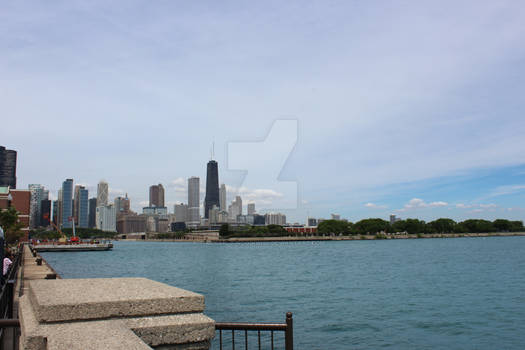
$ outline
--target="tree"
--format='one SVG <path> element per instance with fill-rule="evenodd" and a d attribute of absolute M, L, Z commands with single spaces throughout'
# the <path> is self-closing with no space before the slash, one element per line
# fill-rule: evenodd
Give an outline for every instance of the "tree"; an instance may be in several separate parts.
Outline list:
<path fill-rule="evenodd" d="M 222 224 L 219 231 L 219 234 L 221 237 L 228 236 L 230 232 L 229 231 L 229 225 L 225 223 L 226 224 Z"/>
<path fill-rule="evenodd" d="M 450 233 L 454 232 L 454 229 L 457 223 L 453 220 L 448 218 L 441 218 L 436 220 L 429 223 L 429 224 L 433 231 L 437 232 L 438 233 Z"/>
<path fill-rule="evenodd" d="M 511 230 L 511 223 L 509 220 L 501 219 L 497 219 L 493 221 L 493 225 L 497 231 L 503 232 L 507 232 Z"/>
<path fill-rule="evenodd" d="M 10 244 L 17 242 L 21 238 L 22 234 L 21 228 L 24 226 L 19 221 L 18 213 L 15 208 L 11 207 L 0 211 L 0 226 L 4 229 L 5 235 L 5 243 Z"/>
<path fill-rule="evenodd" d="M 349 234 L 350 232 L 350 227 L 352 224 L 342 220 L 325 220 L 318 224 L 318 225 L 317 229 L 318 233 L 323 234 L 340 234 L 338 233 Z"/>
<path fill-rule="evenodd" d="M 388 232 L 390 227 L 390 223 L 386 221 L 379 218 L 369 218 L 371 219 L 366 219 L 356 222 L 353 226 L 353 231 L 358 234 L 375 234 L 382 231 Z"/>
<path fill-rule="evenodd" d="M 476 219 L 470 219 L 462 222 L 461 224 L 466 228 L 467 232 L 477 233 L 481 233 L 494 232 L 495 228 L 492 222 L 486 220 Z"/>

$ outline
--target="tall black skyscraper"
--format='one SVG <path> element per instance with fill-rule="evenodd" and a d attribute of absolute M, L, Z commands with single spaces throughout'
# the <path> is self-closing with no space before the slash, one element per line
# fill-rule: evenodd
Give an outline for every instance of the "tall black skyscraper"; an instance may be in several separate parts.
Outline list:
<path fill-rule="evenodd" d="M 209 210 L 215 205 L 219 208 L 219 192 L 218 169 L 218 163 L 214 160 L 210 160 L 207 165 L 206 193 L 204 206 L 205 212 L 205 218 L 209 218 Z"/>
<path fill-rule="evenodd" d="M 4 147 L 0 145 L 0 186 L 8 186 L 15 190 L 16 186 L 16 170 L 17 152 L 12 150 L 8 150 Z"/>

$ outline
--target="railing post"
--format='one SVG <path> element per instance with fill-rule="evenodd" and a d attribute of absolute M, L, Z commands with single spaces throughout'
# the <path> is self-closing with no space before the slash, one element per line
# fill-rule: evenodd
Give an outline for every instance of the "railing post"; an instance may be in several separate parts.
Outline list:
<path fill-rule="evenodd" d="M 287 312 L 286 317 L 286 325 L 287 325 L 285 333 L 285 349 L 288 350 L 293 350 L 293 316 L 291 312 Z"/>
<path fill-rule="evenodd" d="M 7 318 L 12 319 L 13 317 L 13 305 L 14 293 L 13 295 L 14 287 L 14 280 L 8 280 L 6 284 L 6 288 L 7 308 Z"/>

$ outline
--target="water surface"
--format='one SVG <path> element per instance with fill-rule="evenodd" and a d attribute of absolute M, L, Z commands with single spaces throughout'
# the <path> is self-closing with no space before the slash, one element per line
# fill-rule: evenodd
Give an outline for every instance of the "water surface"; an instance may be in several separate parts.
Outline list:
<path fill-rule="evenodd" d="M 525 349 L 525 237 L 489 237 L 482 238 L 429 239 L 372 241 L 250 243 L 222 244 L 147 242 L 114 242 L 115 250 L 107 252 L 41 253 L 63 278 L 114 277 L 141 276 L 204 294 L 206 303 L 205 313 L 217 321 L 259 321 L 284 322 L 286 311 L 293 311 L 295 349 L 470 349 Z"/>

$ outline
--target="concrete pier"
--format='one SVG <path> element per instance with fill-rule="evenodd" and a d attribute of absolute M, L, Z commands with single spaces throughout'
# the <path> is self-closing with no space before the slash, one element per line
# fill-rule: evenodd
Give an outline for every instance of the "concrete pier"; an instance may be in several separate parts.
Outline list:
<path fill-rule="evenodd" d="M 210 348 L 210 342 L 215 335 L 215 321 L 204 315 L 204 296 L 199 294 L 143 278 L 67 279 L 44 279 L 50 274 L 56 273 L 45 262 L 38 266 L 31 252 L 26 246 L 23 276 L 23 294 L 19 299 L 19 317 L 21 326 L 20 349 L 34 350 L 119 349 L 125 350 L 144 349 L 165 349 L 206 350 Z"/>

